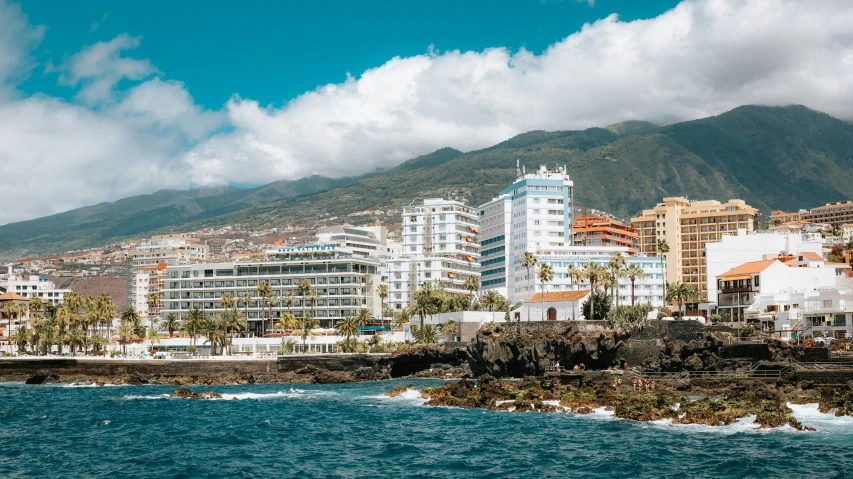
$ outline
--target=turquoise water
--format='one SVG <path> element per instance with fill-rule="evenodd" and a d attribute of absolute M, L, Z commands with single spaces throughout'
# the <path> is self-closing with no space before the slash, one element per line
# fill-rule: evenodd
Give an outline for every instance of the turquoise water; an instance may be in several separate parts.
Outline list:
<path fill-rule="evenodd" d="M 16 383 L 0 383 L 0 478 L 150 477 L 155 478 L 326 478 L 474 477 L 479 478 L 614 477 L 646 478 L 677 477 L 800 477 L 853 478 L 853 418 L 836 418 L 818 413 L 815 406 L 796 406 L 795 414 L 803 423 L 819 429 L 808 434 L 787 429 L 756 432 L 747 422 L 720 428 L 641 423 L 611 418 L 602 411 L 593 415 L 517 413 L 425 407 L 414 393 L 396 398 L 382 397 L 383 392 L 411 380 L 341 385 L 269 385 L 210 387 L 232 400 L 204 401 L 165 398 L 175 388 L 158 386 L 70 387 L 66 385 L 32 386 Z"/>

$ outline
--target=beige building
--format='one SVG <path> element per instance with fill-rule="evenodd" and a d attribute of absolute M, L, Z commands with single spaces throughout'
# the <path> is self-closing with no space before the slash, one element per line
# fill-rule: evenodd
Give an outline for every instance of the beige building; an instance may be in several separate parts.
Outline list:
<path fill-rule="evenodd" d="M 742 200 L 732 199 L 725 203 L 714 200 L 692 201 L 682 197 L 668 197 L 652 209 L 643 210 L 640 215 L 631 219 L 631 225 L 636 229 L 639 236 L 638 246 L 641 252 L 650 255 L 657 255 L 657 240 L 665 239 L 670 249 L 666 256 L 666 274 L 667 282 L 680 281 L 697 288 L 703 301 L 706 293 L 706 273 L 705 244 L 720 242 L 722 235 L 735 234 L 739 228 L 750 232 L 754 230 L 758 222 L 758 210 L 748 205 Z"/>

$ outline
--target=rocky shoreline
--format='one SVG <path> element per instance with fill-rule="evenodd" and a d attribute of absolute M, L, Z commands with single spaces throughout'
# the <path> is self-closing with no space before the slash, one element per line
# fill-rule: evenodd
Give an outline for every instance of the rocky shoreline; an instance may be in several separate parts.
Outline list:
<path fill-rule="evenodd" d="M 385 394 L 394 398 L 411 389 L 418 390 L 426 406 L 445 407 L 474 408 L 495 411 L 588 414 L 599 408 L 612 412 L 615 417 L 639 421 L 671 420 L 673 424 L 700 424 L 710 426 L 725 426 L 752 415 L 761 429 L 788 426 L 801 431 L 814 430 L 804 426 L 794 417 L 788 404 L 804 404 L 817 403 L 820 411 L 829 414 L 853 416 L 853 389 L 849 386 L 813 389 L 806 389 L 780 381 L 775 384 L 748 381 L 734 382 L 725 387 L 710 389 L 692 386 L 689 382 L 659 381 L 657 391 L 635 391 L 631 384 L 614 390 L 608 373 L 589 376 L 582 386 L 567 385 L 554 378 L 527 378 L 519 381 L 499 380 L 484 375 L 479 381 L 462 380 L 435 387 L 416 388 L 412 385 L 395 387 Z"/>

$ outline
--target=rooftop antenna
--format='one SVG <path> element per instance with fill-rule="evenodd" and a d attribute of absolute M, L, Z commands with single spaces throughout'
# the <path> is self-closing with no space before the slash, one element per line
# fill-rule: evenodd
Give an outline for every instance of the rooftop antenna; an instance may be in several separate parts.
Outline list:
<path fill-rule="evenodd" d="M 516 167 L 517 173 L 517 177 L 519 177 L 520 178 L 522 176 L 520 164 L 520 160 L 521 159 L 517 158 L 517 163 Z"/>

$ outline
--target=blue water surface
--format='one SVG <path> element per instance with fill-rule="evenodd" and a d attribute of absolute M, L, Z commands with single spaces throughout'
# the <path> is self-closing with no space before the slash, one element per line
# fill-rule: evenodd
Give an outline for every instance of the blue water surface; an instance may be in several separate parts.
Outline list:
<path fill-rule="evenodd" d="M 381 394 L 408 380 L 339 385 L 243 385 L 191 388 L 197 391 L 211 388 L 229 399 L 206 401 L 167 398 L 173 387 L 160 386 L 70 387 L 66 385 L 33 386 L 0 382 L 0 478 L 94 478 L 137 477 L 164 478 L 393 478 L 416 477 L 443 478 L 549 478 L 553 477 L 620 478 L 728 478 L 853 477 L 853 418 L 838 418 L 818 413 L 815 406 L 797 406 L 794 413 L 803 423 L 817 428 L 817 432 L 797 432 L 789 429 L 755 431 L 747 421 L 722 428 L 634 422 L 599 414 L 585 415 L 498 412 L 425 407 L 414 393 L 390 399 Z M 417 381 L 417 385 L 439 384 L 433 381 Z"/>

